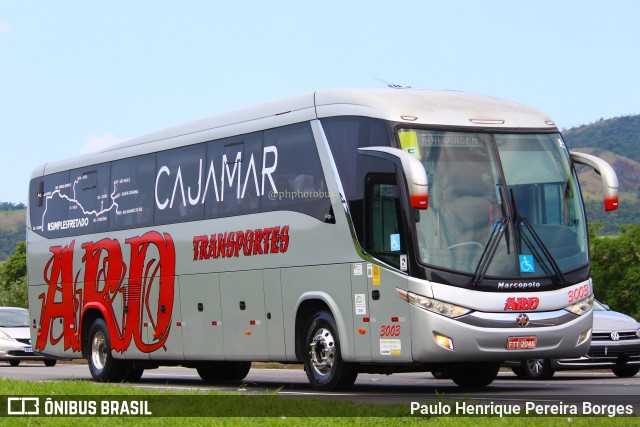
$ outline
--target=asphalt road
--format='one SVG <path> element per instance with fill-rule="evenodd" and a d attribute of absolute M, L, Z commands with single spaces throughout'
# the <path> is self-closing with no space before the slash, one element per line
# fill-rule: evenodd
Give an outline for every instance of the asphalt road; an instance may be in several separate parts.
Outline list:
<path fill-rule="evenodd" d="M 552 379 L 544 381 L 523 380 L 504 369 L 490 386 L 481 389 L 465 390 L 458 387 L 451 381 L 434 379 L 429 373 L 415 373 L 383 375 L 360 374 L 353 388 L 344 392 L 317 392 L 310 387 L 304 371 L 296 369 L 252 369 L 244 381 L 240 382 L 209 385 L 202 381 L 195 370 L 181 367 L 164 367 L 154 370 L 146 370 L 141 380 L 132 385 L 137 388 L 170 391 L 184 391 L 209 390 L 251 393 L 276 393 L 283 396 L 336 398 L 362 402 L 394 403 L 429 402 L 437 401 L 443 397 L 481 402 L 509 402 L 546 401 L 581 402 L 586 401 L 605 404 L 630 404 L 634 406 L 636 414 L 640 414 L 640 375 L 630 378 L 619 378 L 609 371 L 571 371 L 557 372 Z M 88 368 L 85 364 L 59 362 L 55 367 L 47 367 L 37 362 L 25 362 L 16 368 L 4 363 L 0 363 L 0 378 L 32 381 L 73 380 L 91 380 Z"/>

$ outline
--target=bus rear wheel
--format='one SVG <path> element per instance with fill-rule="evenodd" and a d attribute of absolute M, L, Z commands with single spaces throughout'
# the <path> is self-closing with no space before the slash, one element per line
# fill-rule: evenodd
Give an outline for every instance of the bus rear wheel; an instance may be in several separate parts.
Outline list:
<path fill-rule="evenodd" d="M 482 363 L 470 363 L 461 365 L 455 368 L 452 368 L 450 372 L 451 378 L 455 384 L 461 387 L 484 387 L 492 383 L 497 377 L 500 367 L 500 363 L 492 362 L 484 362 Z"/>
<path fill-rule="evenodd" d="M 345 362 L 342 358 L 340 350 L 340 343 L 335 321 L 331 313 L 324 311 L 319 311 L 311 318 L 304 343 L 304 365 L 307 376 L 313 389 L 326 391 L 347 389 L 353 385 L 358 374 L 357 364 Z"/>
<path fill-rule="evenodd" d="M 104 382 L 123 382 L 127 373 L 127 369 L 126 361 L 113 358 L 111 354 L 111 347 L 108 329 L 104 320 L 100 318 L 94 321 L 90 328 L 88 337 L 89 351 L 88 363 L 91 375 L 95 381 Z"/>
<path fill-rule="evenodd" d="M 211 362 L 201 365 L 196 368 L 197 371 L 202 380 L 206 382 L 238 381 L 240 381 L 244 379 L 249 373 L 251 366 L 251 362 Z"/>

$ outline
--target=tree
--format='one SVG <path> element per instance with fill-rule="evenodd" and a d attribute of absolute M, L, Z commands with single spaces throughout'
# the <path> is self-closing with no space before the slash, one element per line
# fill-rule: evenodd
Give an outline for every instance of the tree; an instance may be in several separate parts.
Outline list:
<path fill-rule="evenodd" d="M 10 306 L 27 307 L 27 286 L 26 263 L 26 243 L 23 241 L 17 244 L 14 254 L 3 264 L 0 270 L 0 305 Z"/>
<path fill-rule="evenodd" d="M 609 305 L 613 309 L 627 314 L 636 318 L 640 318 L 640 226 L 632 225 L 625 225 L 620 228 L 622 234 L 614 237 L 591 238 L 591 268 L 594 285 L 594 292 L 597 298 Z M 596 232 L 590 228 L 590 232 Z"/>

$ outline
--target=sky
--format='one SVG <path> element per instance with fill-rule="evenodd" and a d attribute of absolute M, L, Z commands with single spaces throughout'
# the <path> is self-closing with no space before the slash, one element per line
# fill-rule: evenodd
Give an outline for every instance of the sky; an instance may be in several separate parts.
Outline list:
<path fill-rule="evenodd" d="M 384 87 L 380 80 L 416 88 L 462 90 L 506 99 L 534 107 L 551 116 L 561 130 L 607 118 L 640 113 L 640 1 L 634 0 L 421 0 L 387 1 L 371 0 L 279 1 L 115 0 L 99 2 L 53 0 L 45 2 L 0 0 L 0 181 L 0 202 L 26 203 L 30 173 L 40 164 L 74 156 L 157 130 L 245 106 L 321 89 Z"/>

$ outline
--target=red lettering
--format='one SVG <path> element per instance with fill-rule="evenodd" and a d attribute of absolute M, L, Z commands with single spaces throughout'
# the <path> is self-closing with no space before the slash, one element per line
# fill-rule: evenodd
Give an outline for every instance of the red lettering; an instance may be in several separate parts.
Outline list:
<path fill-rule="evenodd" d="M 200 250 L 200 259 L 209 259 L 210 257 L 209 244 L 209 240 L 207 236 L 203 235 L 202 237 L 201 235 Z"/>
<path fill-rule="evenodd" d="M 227 233 L 223 233 L 225 234 L 218 233 L 217 242 L 217 248 L 218 256 L 223 258 L 226 254 L 226 245 Z"/>
<path fill-rule="evenodd" d="M 193 237 L 194 255 L 194 261 L 210 259 L 239 257 L 241 253 L 246 256 L 283 253 L 287 252 L 289 244 L 289 226 L 285 225 L 241 231 L 243 230 L 215 234 L 211 234 L 210 237 L 203 235 Z"/>
<path fill-rule="evenodd" d="M 134 295 L 133 301 L 128 301 L 128 310 L 125 327 L 125 334 L 132 334 L 138 348 L 144 352 L 152 352 L 163 346 L 169 334 L 173 309 L 175 274 L 175 249 L 173 241 L 168 234 L 162 235 L 156 232 L 149 232 L 142 236 L 125 240 L 131 246 L 131 254 L 128 291 L 129 295 Z M 142 317 L 145 312 L 149 315 L 149 322 L 152 329 L 152 342 L 148 343 L 142 333 Z M 154 317 L 149 296 L 154 286 L 158 287 L 157 293 L 158 297 L 153 302 L 157 305 Z M 150 249 L 157 252 L 158 258 L 147 258 Z"/>
<path fill-rule="evenodd" d="M 271 235 L 272 237 L 273 228 L 265 228 L 263 231 L 263 237 L 264 243 L 263 247 L 264 249 L 264 253 L 267 254 L 269 253 Z"/>
<path fill-rule="evenodd" d="M 196 261 L 199 259 L 202 259 L 201 255 L 199 258 L 199 255 L 202 241 L 204 236 L 194 236 L 193 241 L 193 247 L 194 253 L 193 260 Z"/>
<path fill-rule="evenodd" d="M 232 257 L 234 251 L 235 239 L 235 233 L 229 232 L 231 233 L 226 233 L 227 237 L 225 251 L 225 257 L 229 258 Z"/>
<path fill-rule="evenodd" d="M 238 257 L 240 248 L 243 248 L 244 242 L 244 232 L 240 231 L 239 231 L 237 232 L 236 233 L 236 240 L 234 252 L 234 257 Z"/>
<path fill-rule="evenodd" d="M 271 245 L 270 250 L 271 248 L 271 253 L 278 253 L 279 251 L 279 246 L 278 248 L 280 236 L 280 228 L 281 227 L 277 226 L 273 228 L 273 231 L 271 239 Z"/>
<path fill-rule="evenodd" d="M 539 298 L 535 297 L 523 297 L 517 298 L 511 297 L 507 298 L 504 309 L 504 311 L 522 311 L 535 310 L 539 305 Z"/>
<path fill-rule="evenodd" d="M 81 340 L 79 314 L 88 305 L 98 307 L 105 317 L 109 330 L 112 348 L 117 351 L 122 352 L 128 349 L 132 340 L 138 349 L 144 352 L 152 352 L 164 346 L 170 330 L 174 299 L 175 267 L 175 248 L 171 235 L 149 232 L 144 235 L 125 240 L 131 250 L 128 266 L 124 261 L 122 248 L 118 240 L 108 239 L 82 244 L 84 273 L 78 270 L 74 278 L 73 265 L 75 241 L 65 248 L 58 246 L 49 248 L 52 255 L 44 270 L 44 278 L 48 286 L 47 293 L 39 296 L 42 301 L 42 307 L 38 337 L 35 348 L 42 352 L 49 343 L 55 344 L 64 338 L 64 350 L 81 351 Z M 202 257 L 207 236 L 196 236 L 193 241 L 195 258 Z M 124 304 L 126 311 L 116 312 L 112 303 L 120 295 Z M 143 315 L 152 327 L 152 338 L 148 339 L 143 329 Z M 62 326 L 60 336 L 52 336 L 53 324 L 62 318 Z"/>
<path fill-rule="evenodd" d="M 48 286 L 48 292 L 39 296 L 42 301 L 43 308 L 41 312 L 40 328 L 35 348 L 43 351 L 48 342 L 55 344 L 64 338 L 63 345 L 65 350 L 70 348 L 74 351 L 80 350 L 80 338 L 74 335 L 76 331 L 69 328 L 68 324 L 78 325 L 77 319 L 78 303 L 75 297 L 73 277 L 73 254 L 75 241 L 68 246 L 63 247 L 59 246 L 49 248 L 52 256 L 45 266 L 44 279 Z M 62 319 L 63 325 L 61 336 L 51 336 L 53 322 L 58 319 Z"/>
<path fill-rule="evenodd" d="M 263 254 L 262 245 L 261 245 L 263 234 L 263 230 L 261 229 L 256 229 L 254 232 L 254 236 L 253 253 L 254 255 Z"/>
<path fill-rule="evenodd" d="M 283 226 L 280 232 L 280 242 L 279 249 L 281 253 L 286 253 L 289 245 L 289 226 L 287 225 L 288 226 Z"/>
<path fill-rule="evenodd" d="M 127 268 L 123 261 L 121 246 L 117 240 L 104 239 L 96 243 L 91 242 L 81 245 L 85 252 L 83 262 L 85 266 L 84 285 L 84 304 L 97 303 L 98 306 L 103 308 L 109 330 L 112 347 L 117 351 L 123 352 L 130 345 L 130 337 L 125 336 L 125 332 L 118 327 L 124 321 L 119 314 L 114 311 L 112 304 L 116 294 L 120 292 L 124 294 L 124 304 L 127 304 L 126 290 L 122 286 L 126 274 Z"/>
<path fill-rule="evenodd" d="M 243 252 L 245 256 L 251 256 L 252 254 L 253 243 L 254 237 L 254 232 L 251 230 L 247 230 L 245 234 L 245 241 L 244 243 Z"/>

